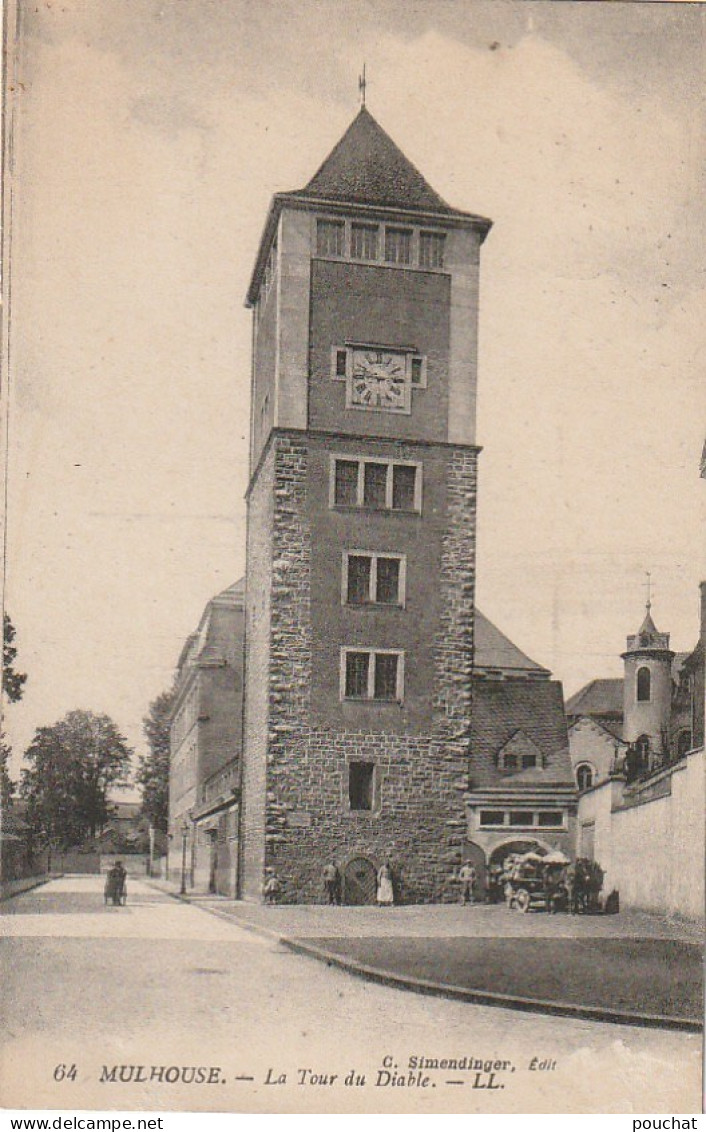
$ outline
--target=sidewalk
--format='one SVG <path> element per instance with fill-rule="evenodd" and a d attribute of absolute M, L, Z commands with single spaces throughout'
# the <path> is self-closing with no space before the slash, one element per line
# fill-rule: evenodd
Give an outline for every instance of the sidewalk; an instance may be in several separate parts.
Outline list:
<path fill-rule="evenodd" d="M 694 1031 L 703 1029 L 702 930 L 695 924 L 667 920 L 641 913 L 624 913 L 613 916 L 579 916 L 513 913 L 500 906 L 403 906 L 398 908 L 252 905 L 209 894 L 178 895 L 178 885 L 163 881 L 149 881 L 160 890 L 274 940 L 293 951 L 343 969 L 366 980 L 424 994 L 454 998 L 473 1003 L 616 1023 Z"/>
<path fill-rule="evenodd" d="M 263 929 L 269 934 L 300 939 L 325 937 L 352 938 L 370 937 L 469 938 L 480 937 L 577 939 L 594 938 L 674 940 L 702 945 L 704 926 L 689 921 L 671 920 L 646 913 L 625 911 L 613 916 L 551 915 L 541 912 L 519 913 L 507 911 L 504 905 L 411 905 L 388 908 L 369 906 L 288 905 L 268 906 L 231 900 L 218 895 L 187 892 L 185 900 L 234 917 L 244 927 Z M 173 895 L 178 895 L 178 884 L 148 877 L 148 882 Z"/>

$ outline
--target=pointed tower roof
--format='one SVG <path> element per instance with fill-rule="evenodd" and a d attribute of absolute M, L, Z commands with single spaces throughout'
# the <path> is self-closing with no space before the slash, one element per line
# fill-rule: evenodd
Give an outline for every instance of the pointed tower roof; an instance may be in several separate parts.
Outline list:
<path fill-rule="evenodd" d="M 638 633 L 627 637 L 627 644 L 626 653 L 622 654 L 623 658 L 629 653 L 652 652 L 658 651 L 672 655 L 669 645 L 670 637 L 669 633 L 662 633 L 657 629 L 651 614 L 651 603 L 648 599 L 644 618 Z"/>
<path fill-rule="evenodd" d="M 479 215 L 454 208 L 445 202 L 374 118 L 364 105 L 315 174 L 302 189 L 275 193 L 270 207 L 246 299 L 246 305 L 254 305 L 282 209 L 286 207 L 333 211 L 399 215 L 403 221 L 459 227 L 471 227 L 479 233 L 481 243 L 492 226 L 492 221 Z"/>
<path fill-rule="evenodd" d="M 648 602 L 646 608 L 646 613 L 639 631 L 640 635 L 644 633 L 655 634 L 658 632 L 651 615 L 651 603 Z"/>
<path fill-rule="evenodd" d="M 439 212 L 449 215 L 455 212 L 431 186 L 369 112 L 364 105 L 340 140 L 302 191 L 307 196 L 325 199 Z"/>

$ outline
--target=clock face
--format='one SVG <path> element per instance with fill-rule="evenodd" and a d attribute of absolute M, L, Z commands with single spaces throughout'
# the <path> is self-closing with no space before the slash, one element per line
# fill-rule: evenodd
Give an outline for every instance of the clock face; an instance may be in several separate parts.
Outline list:
<path fill-rule="evenodd" d="M 411 388 L 407 370 L 407 359 L 405 353 L 369 348 L 354 349 L 351 372 L 348 382 L 347 406 L 365 409 L 410 413 L 411 405 Z"/>

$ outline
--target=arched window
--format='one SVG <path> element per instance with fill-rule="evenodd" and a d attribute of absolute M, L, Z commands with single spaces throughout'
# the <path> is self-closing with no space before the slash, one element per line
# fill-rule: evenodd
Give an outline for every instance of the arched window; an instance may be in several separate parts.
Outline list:
<path fill-rule="evenodd" d="M 650 745 L 650 741 L 648 736 L 642 734 L 635 743 L 635 747 L 641 764 L 646 764 L 649 755 Z"/>
<path fill-rule="evenodd" d="M 584 790 L 589 788 L 593 785 L 594 775 L 593 767 L 588 763 L 582 763 L 577 765 L 575 773 L 579 790 Z"/>
<path fill-rule="evenodd" d="M 637 702 L 649 702 L 651 698 L 651 673 L 648 667 L 640 667 L 637 672 Z"/>

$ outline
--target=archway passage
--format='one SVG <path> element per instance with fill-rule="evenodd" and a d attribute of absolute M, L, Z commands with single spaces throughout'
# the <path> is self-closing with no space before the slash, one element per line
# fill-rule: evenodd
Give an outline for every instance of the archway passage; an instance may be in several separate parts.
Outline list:
<path fill-rule="evenodd" d="M 502 865 L 506 858 L 511 854 L 524 854 L 531 851 L 537 853 L 542 856 L 546 854 L 547 849 L 537 841 L 532 839 L 519 839 L 517 840 L 505 842 L 494 849 L 490 855 L 489 862 L 489 866 Z"/>
<path fill-rule="evenodd" d="M 367 905 L 376 903 L 377 883 L 377 871 L 375 865 L 367 858 L 359 856 L 349 861 L 343 868 L 342 877 L 342 903 L 349 905 Z"/>

